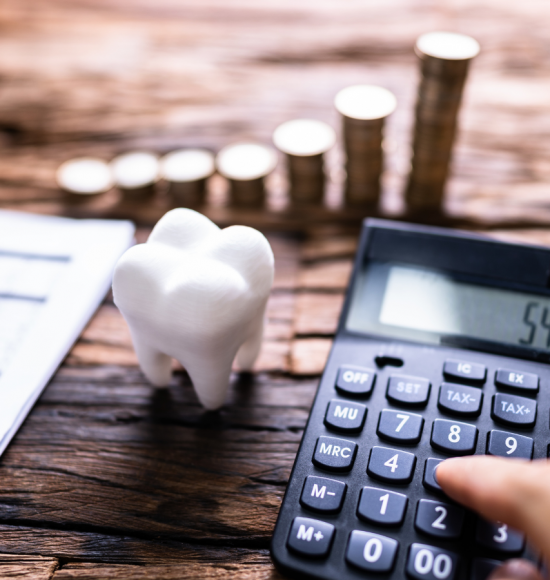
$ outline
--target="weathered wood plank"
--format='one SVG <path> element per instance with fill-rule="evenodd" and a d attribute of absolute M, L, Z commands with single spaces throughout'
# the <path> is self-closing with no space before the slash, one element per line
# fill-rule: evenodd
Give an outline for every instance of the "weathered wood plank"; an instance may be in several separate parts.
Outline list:
<path fill-rule="evenodd" d="M 49 580 L 53 577 L 55 572 L 59 565 L 58 560 L 54 558 L 43 557 L 34 555 L 22 555 L 0 554 L 0 578 L 13 578 L 23 580 Z"/>
<path fill-rule="evenodd" d="M 296 311 L 294 321 L 294 333 L 297 335 L 327 335 L 331 336 L 335 334 L 340 313 L 344 302 L 344 298 L 343 294 L 333 294 L 313 293 L 298 293 L 296 301 Z"/>
<path fill-rule="evenodd" d="M 292 340 L 290 356 L 290 370 L 295 375 L 304 375 L 308 376 L 321 374 L 325 366 L 333 340 L 321 338 L 305 338 Z"/>

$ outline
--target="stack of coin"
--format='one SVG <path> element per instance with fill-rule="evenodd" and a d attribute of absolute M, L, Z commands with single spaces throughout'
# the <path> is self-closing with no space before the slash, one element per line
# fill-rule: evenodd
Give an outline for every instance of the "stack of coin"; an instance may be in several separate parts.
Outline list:
<path fill-rule="evenodd" d="M 396 100 L 393 94 L 386 89 L 372 85 L 355 85 L 343 89 L 336 96 L 334 105 L 343 118 L 343 134 L 346 158 L 346 170 L 345 201 L 346 205 L 368 205 L 372 206 L 378 203 L 380 194 L 380 178 L 383 168 L 382 138 L 385 118 L 393 112 L 396 106 Z"/>
<path fill-rule="evenodd" d="M 159 178 L 159 160 L 156 154 L 143 151 L 138 151 L 120 155 L 111 161 L 111 168 L 113 173 L 115 184 L 123 193 L 124 197 L 128 199 L 133 199 L 149 197 L 154 194 L 155 186 Z"/>
<path fill-rule="evenodd" d="M 415 131 L 414 129 L 412 166 L 406 193 L 406 200 L 410 211 L 439 211 L 441 207 L 456 130 L 458 112 L 470 62 L 479 52 L 479 44 L 471 37 L 455 33 L 435 32 L 423 35 L 417 41 L 415 49 L 421 65 L 421 80 L 417 97 Z"/>
<path fill-rule="evenodd" d="M 185 149 L 170 152 L 162 158 L 160 164 L 161 177 L 168 183 L 168 194 L 180 205 L 186 207 L 192 207 L 201 205 L 205 202 L 206 184 L 207 179 L 213 174 L 215 169 L 214 156 L 210 151 L 202 149 Z"/>
<path fill-rule="evenodd" d="M 273 171 L 277 162 L 276 152 L 268 147 L 254 143 L 238 143 L 224 147 L 218 154 L 216 161 L 218 172 L 228 180 L 230 185 L 230 201 L 232 205 L 243 207 L 258 207 L 263 205 L 265 201 L 265 177 Z"/>
<path fill-rule="evenodd" d="M 58 169 L 56 173 L 56 179 L 59 186 L 64 192 L 68 194 L 68 199 L 75 202 L 83 201 L 95 196 L 106 192 L 113 187 L 113 178 L 111 170 L 108 163 L 100 159 L 91 157 L 80 157 L 64 162 Z"/>
<path fill-rule="evenodd" d="M 298 119 L 281 124 L 275 131 L 273 135 L 273 142 L 279 150 L 286 154 L 290 187 L 290 197 L 292 202 L 300 204 L 322 204 L 325 188 L 324 153 L 333 147 L 336 139 L 334 130 L 328 125 L 320 121 L 307 119 Z"/>

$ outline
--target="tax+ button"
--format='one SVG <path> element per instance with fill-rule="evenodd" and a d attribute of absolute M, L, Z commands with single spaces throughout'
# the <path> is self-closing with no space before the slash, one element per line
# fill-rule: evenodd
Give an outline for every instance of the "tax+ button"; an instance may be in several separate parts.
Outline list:
<path fill-rule="evenodd" d="M 504 423 L 527 427 L 535 425 L 537 410 L 537 402 L 527 398 L 511 395 L 501 393 L 497 393 L 493 399 L 493 404 L 492 413 L 493 419 Z"/>

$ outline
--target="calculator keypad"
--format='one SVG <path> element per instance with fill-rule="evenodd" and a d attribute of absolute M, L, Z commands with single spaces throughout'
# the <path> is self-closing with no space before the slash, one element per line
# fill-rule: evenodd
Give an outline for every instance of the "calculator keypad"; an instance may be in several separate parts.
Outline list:
<path fill-rule="evenodd" d="M 478 429 L 473 425 L 459 422 L 440 419 L 436 419 L 433 424 L 431 442 L 433 447 L 444 452 L 455 455 L 466 455 L 474 453 L 477 441 Z"/>
<path fill-rule="evenodd" d="M 399 450 L 376 446 L 372 448 L 367 469 L 367 473 L 372 477 L 385 481 L 396 483 L 408 483 L 412 478 L 416 462 L 416 458 L 414 454 Z"/>
<path fill-rule="evenodd" d="M 419 415 L 385 409 L 381 412 L 377 429 L 377 433 L 380 437 L 393 442 L 400 443 L 415 443 L 419 441 L 421 436 L 424 422 L 423 416 Z"/>
<path fill-rule="evenodd" d="M 389 572 L 393 567 L 398 547 L 398 542 L 394 539 L 380 535 L 363 531 L 355 530 L 351 532 L 346 553 L 346 560 L 351 564 L 364 570 L 372 572 Z"/>
<path fill-rule="evenodd" d="M 426 534 L 436 537 L 448 539 L 455 539 L 459 538 L 462 532 L 464 517 L 464 510 L 458 506 L 432 500 L 422 499 L 418 504 L 415 521 L 415 525 L 416 529 Z"/>
<path fill-rule="evenodd" d="M 439 408 L 443 411 L 451 414 L 467 416 L 476 416 L 480 414 L 483 398 L 483 392 L 478 388 L 455 384 L 447 383 L 443 383 L 440 388 L 438 403 Z"/>
<path fill-rule="evenodd" d="M 361 404 L 335 399 L 329 403 L 325 417 L 325 425 L 330 428 L 341 431 L 350 432 L 360 432 L 363 427 L 367 413 L 367 407 Z"/>
<path fill-rule="evenodd" d="M 524 538 L 523 534 L 509 528 L 506 524 L 489 522 L 479 517 L 476 532 L 476 539 L 477 543 L 488 548 L 509 554 L 520 553 L 524 546 Z"/>
<path fill-rule="evenodd" d="M 532 438 L 508 432 L 497 430 L 492 430 L 488 435 L 488 439 L 487 454 L 498 456 L 528 459 L 532 459 L 533 454 L 534 442 Z"/>
<path fill-rule="evenodd" d="M 537 412 L 537 404 L 534 400 L 519 396 L 501 393 L 496 393 L 493 398 L 492 417 L 497 421 L 507 424 L 529 427 L 535 424 Z"/>
<path fill-rule="evenodd" d="M 327 555 L 330 549 L 335 529 L 333 525 L 325 522 L 308 518 L 298 517 L 294 519 L 290 532 L 287 543 L 290 549 L 308 557 L 322 557 Z"/>
<path fill-rule="evenodd" d="M 408 557 L 406 570 L 409 576 L 418 580 L 452 580 L 455 578 L 458 566 L 459 557 L 455 553 L 428 545 L 414 543 L 411 546 Z"/>
<path fill-rule="evenodd" d="M 389 378 L 387 392 L 387 399 L 394 403 L 399 405 L 422 406 L 426 404 L 428 400 L 430 392 L 430 383 L 427 379 L 416 377 L 400 375 L 394 375 Z"/>
<path fill-rule="evenodd" d="M 331 479 L 313 476 L 308 476 L 305 481 L 300 501 L 304 507 L 320 512 L 333 513 L 340 511 L 345 495 L 347 487 L 345 483 Z"/>
<path fill-rule="evenodd" d="M 401 525 L 404 519 L 408 503 L 408 499 L 406 495 L 392 491 L 371 487 L 363 487 L 358 506 L 357 513 L 358 517 L 367 521 L 377 524 L 389 526 L 394 526 Z"/>
<path fill-rule="evenodd" d="M 313 458 L 313 462 L 320 467 L 332 471 L 348 471 L 352 468 L 357 450 L 357 444 L 352 441 L 323 436 L 318 439 Z"/>

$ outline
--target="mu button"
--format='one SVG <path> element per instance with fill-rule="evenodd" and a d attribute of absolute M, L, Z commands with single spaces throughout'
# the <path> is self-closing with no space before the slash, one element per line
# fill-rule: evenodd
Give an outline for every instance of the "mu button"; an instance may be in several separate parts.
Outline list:
<path fill-rule="evenodd" d="M 290 549 L 303 555 L 311 557 L 322 557 L 327 555 L 330 549 L 334 532 L 334 526 L 328 523 L 313 519 L 300 517 L 296 517 L 293 522 L 289 535 L 287 544 Z"/>
<path fill-rule="evenodd" d="M 367 407 L 361 404 L 348 402 L 341 400 L 333 399 L 328 406 L 325 418 L 325 425 L 330 428 L 342 431 L 353 432 L 359 432 L 363 428 L 367 411 Z"/>
<path fill-rule="evenodd" d="M 332 471 L 348 471 L 352 468 L 357 450 L 357 444 L 351 441 L 330 437 L 322 436 L 318 438 L 313 458 L 314 465 Z"/>

